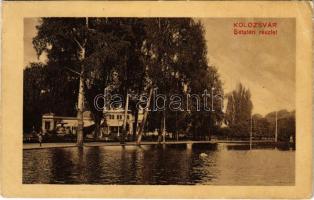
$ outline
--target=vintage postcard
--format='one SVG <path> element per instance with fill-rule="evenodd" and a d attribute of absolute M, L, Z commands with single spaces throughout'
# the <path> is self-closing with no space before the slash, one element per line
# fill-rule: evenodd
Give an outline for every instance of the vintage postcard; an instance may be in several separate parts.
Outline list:
<path fill-rule="evenodd" d="M 312 4 L 308 1 L 284 1 L 158 2 L 103 2 L 99 1 L 53 2 L 7 2 L 3 3 L 2 53 L 1 162 L 1 191 L 4 196 L 17 197 L 78 197 L 139 198 L 309 198 L 312 193 Z"/>

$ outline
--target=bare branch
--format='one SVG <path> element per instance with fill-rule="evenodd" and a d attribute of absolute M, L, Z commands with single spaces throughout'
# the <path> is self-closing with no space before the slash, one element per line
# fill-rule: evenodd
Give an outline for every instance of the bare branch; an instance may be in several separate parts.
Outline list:
<path fill-rule="evenodd" d="M 73 73 L 77 74 L 77 75 L 81 76 L 81 73 L 78 72 L 68 67 L 64 67 Z"/>
<path fill-rule="evenodd" d="M 74 40 L 80 48 L 82 51 L 84 48 L 76 38 L 74 38 Z"/>

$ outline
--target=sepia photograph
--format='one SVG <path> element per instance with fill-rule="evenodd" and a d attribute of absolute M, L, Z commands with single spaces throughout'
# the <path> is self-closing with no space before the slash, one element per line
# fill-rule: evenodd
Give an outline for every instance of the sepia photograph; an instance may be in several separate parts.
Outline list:
<path fill-rule="evenodd" d="M 295 186 L 295 166 L 296 134 L 296 113 L 296 18 L 252 18 L 134 17 L 45 17 L 41 18 L 24 18 L 23 25 L 24 64 L 23 69 L 23 132 L 20 138 L 23 142 L 22 184 L 79 184 L 116 185 L 209 185 L 232 186 Z"/>
<path fill-rule="evenodd" d="M 0 142 L 0 194 L 5 197 L 24 198 L 131 198 L 185 199 L 234 198 L 246 199 L 312 198 L 312 93 L 312 71 L 313 3 L 305 1 L 82 1 L 4 1 L 2 22 Z"/>

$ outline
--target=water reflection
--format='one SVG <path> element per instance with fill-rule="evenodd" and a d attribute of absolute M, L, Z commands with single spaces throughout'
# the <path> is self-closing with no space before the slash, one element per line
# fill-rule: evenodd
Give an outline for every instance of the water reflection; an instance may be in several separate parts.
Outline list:
<path fill-rule="evenodd" d="M 230 143 L 227 145 L 224 146 L 227 147 L 228 150 L 242 150 L 259 149 L 276 149 L 285 151 L 286 150 L 295 150 L 295 146 L 292 145 L 288 143 L 280 143 L 276 145 L 275 145 L 271 143 L 254 143 L 251 145 L 250 145 L 247 143 Z"/>
<path fill-rule="evenodd" d="M 166 145 L 165 147 L 157 145 L 129 146 L 122 147 L 118 146 L 71 148 L 58 148 L 34 150 L 24 150 L 23 155 L 23 183 L 93 184 L 202 184 L 225 185 L 294 185 L 294 173 L 295 151 L 285 148 L 253 144 L 251 151 L 248 144 L 224 144 L 214 145 L 194 144 L 192 148 L 181 144 L 179 145 Z"/>

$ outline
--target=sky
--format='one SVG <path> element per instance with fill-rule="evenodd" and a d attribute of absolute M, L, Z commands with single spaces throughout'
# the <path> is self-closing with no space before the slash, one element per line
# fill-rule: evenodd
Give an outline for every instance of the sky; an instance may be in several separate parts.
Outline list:
<path fill-rule="evenodd" d="M 290 111 L 295 109 L 295 21 L 292 19 L 264 19 L 262 21 L 273 22 L 277 22 L 277 36 L 243 35 L 233 35 L 233 22 L 242 22 L 261 21 L 257 19 L 248 19 L 221 18 L 219 19 L 209 18 L 201 20 L 205 28 L 205 36 L 207 43 L 209 64 L 213 65 L 217 68 L 222 80 L 225 93 L 232 91 L 240 81 L 246 87 L 250 89 L 253 103 L 253 113 L 258 113 L 264 115 L 275 110 L 286 109 Z"/>
<path fill-rule="evenodd" d="M 295 109 L 295 21 L 292 19 L 267 19 L 261 20 L 248 18 L 244 19 L 226 18 L 202 18 L 201 21 L 204 26 L 208 52 L 208 62 L 217 68 L 222 80 L 225 95 L 235 89 L 237 84 L 241 82 L 246 87 L 251 91 L 253 106 L 253 113 L 258 113 L 264 115 L 275 110 L 286 109 L 290 111 Z M 277 36 L 246 35 L 233 35 L 233 23 L 240 22 L 264 21 L 277 23 Z M 43 55 L 38 58 L 32 44 L 32 39 L 36 34 L 36 26 L 40 22 L 36 18 L 26 18 L 24 21 L 24 68 L 31 62 L 46 62 L 46 56 Z"/>
<path fill-rule="evenodd" d="M 39 19 L 37 18 L 25 18 L 24 21 L 24 67 L 25 67 L 30 64 L 28 63 L 35 62 L 40 62 L 38 61 L 45 62 L 45 60 L 46 60 L 44 55 L 42 56 L 38 59 L 37 56 L 35 49 L 33 47 L 32 41 L 33 37 L 35 37 L 37 33 L 36 29 L 36 25 L 40 24 L 39 23 Z"/>

